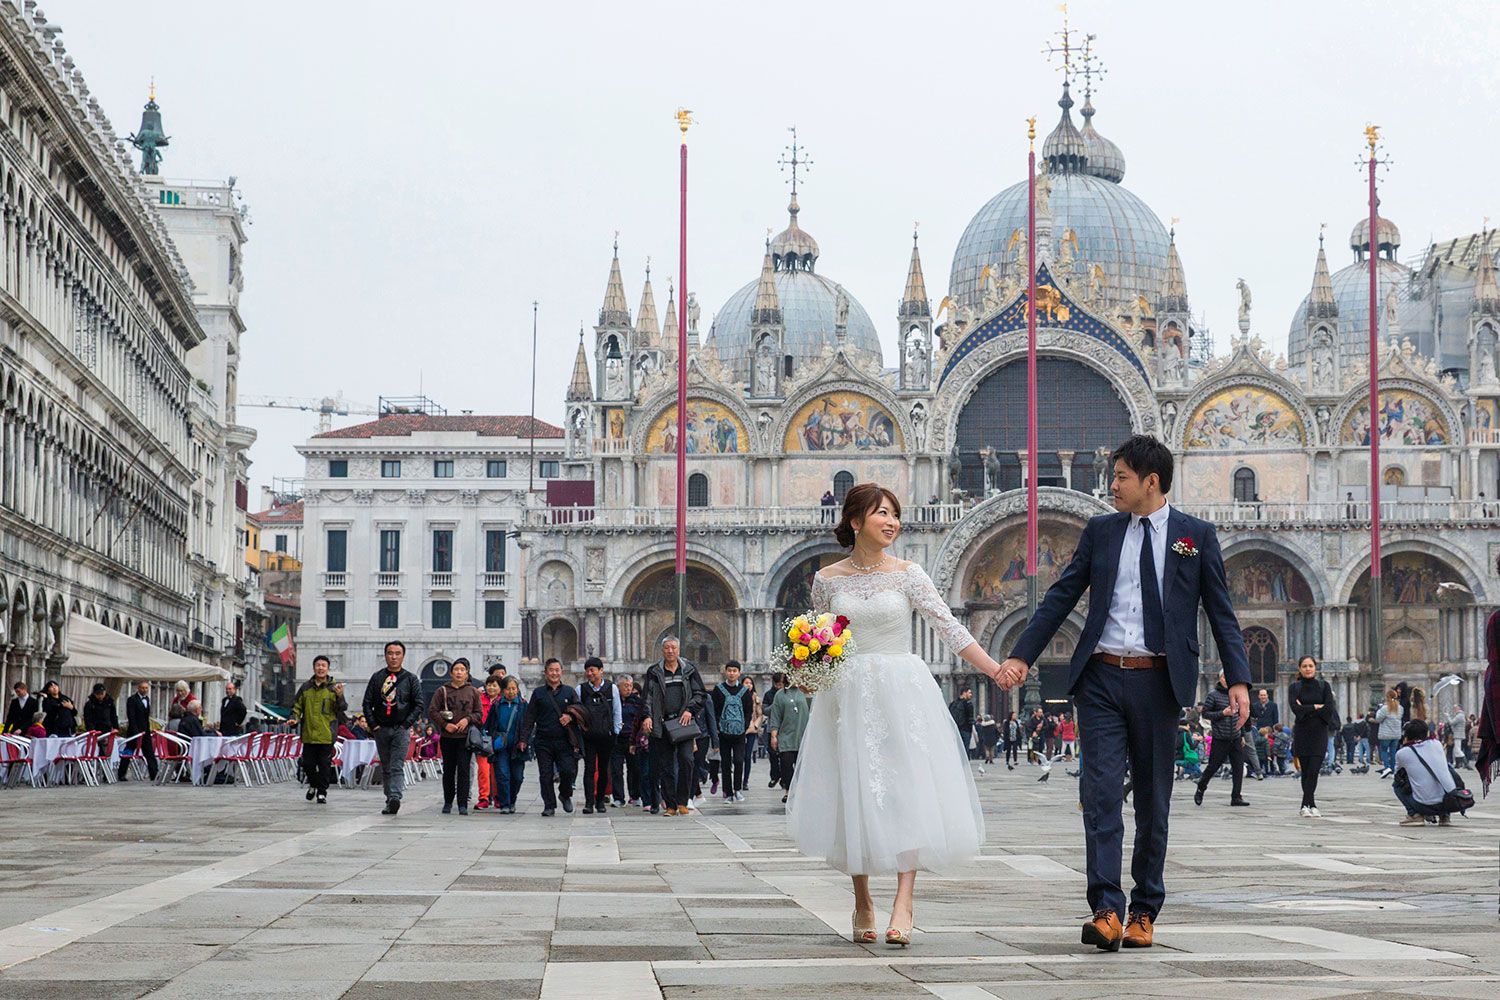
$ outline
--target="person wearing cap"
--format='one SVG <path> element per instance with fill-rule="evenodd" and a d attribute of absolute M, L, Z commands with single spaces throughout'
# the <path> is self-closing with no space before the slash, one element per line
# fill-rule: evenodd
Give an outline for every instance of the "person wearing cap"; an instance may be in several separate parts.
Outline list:
<path fill-rule="evenodd" d="M 84 701 L 83 720 L 85 729 L 89 731 L 105 733 L 118 731 L 119 727 L 118 713 L 114 701 L 107 696 L 107 688 L 105 684 L 95 682 L 90 697 Z"/>

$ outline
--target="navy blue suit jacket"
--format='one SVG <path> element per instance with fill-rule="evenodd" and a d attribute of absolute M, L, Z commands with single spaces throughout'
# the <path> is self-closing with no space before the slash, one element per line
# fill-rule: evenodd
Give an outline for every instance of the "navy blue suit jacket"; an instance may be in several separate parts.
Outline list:
<path fill-rule="evenodd" d="M 1212 524 L 1172 508 L 1168 520 L 1163 595 L 1167 663 L 1174 693 L 1180 706 L 1195 703 L 1200 670 L 1197 613 L 1200 602 L 1206 612 L 1220 653 L 1227 684 L 1249 683 L 1250 677 L 1240 628 L 1232 606 L 1220 548 Z M 1073 691 L 1105 628 L 1118 573 L 1120 554 L 1131 514 L 1122 512 L 1092 518 L 1084 529 L 1073 558 L 1057 582 L 1052 585 L 1010 655 L 1033 665 L 1087 588 L 1092 594 L 1085 626 L 1071 660 L 1068 689 Z M 1199 552 L 1194 556 L 1182 556 L 1173 551 L 1175 541 L 1189 537 Z"/>

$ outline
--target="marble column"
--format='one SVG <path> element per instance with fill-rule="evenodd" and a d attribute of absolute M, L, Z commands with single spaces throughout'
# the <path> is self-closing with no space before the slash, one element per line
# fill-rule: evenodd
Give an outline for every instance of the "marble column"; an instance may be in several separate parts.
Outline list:
<path fill-rule="evenodd" d="M 1017 452 L 1021 467 L 1021 488 L 1025 489 L 1027 485 L 1030 473 L 1029 466 L 1029 451 L 1024 449 Z M 1000 488 L 993 484 L 991 485 L 995 488 Z"/>
<path fill-rule="evenodd" d="M 1072 450 L 1059 450 L 1057 455 L 1062 467 L 1065 487 L 1070 490 L 1074 489 L 1073 476 L 1073 460 L 1076 452 Z"/>

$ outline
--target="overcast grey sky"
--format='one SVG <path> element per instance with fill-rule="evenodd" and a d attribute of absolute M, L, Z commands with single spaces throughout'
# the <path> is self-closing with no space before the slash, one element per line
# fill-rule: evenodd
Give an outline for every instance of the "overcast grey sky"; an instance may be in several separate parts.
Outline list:
<path fill-rule="evenodd" d="M 253 216 L 246 256 L 241 393 L 316 396 L 342 391 L 352 401 L 424 391 L 455 412 L 526 413 L 533 299 L 541 303 L 537 415 L 558 423 L 581 320 L 592 324 L 602 299 L 615 229 L 633 316 L 649 254 L 659 310 L 677 266 L 677 134 L 671 113 L 682 104 L 702 119 L 691 135 L 689 282 L 708 320 L 732 292 L 758 275 L 765 229 L 785 226 L 786 185 L 776 162 L 794 124 L 815 162 L 801 190 L 802 224 L 822 245 L 819 270 L 845 285 L 873 316 L 891 358 L 913 220 L 920 220 L 927 284 L 935 306 L 945 292 L 952 252 L 969 218 L 994 194 L 1025 175 L 1025 117 L 1038 115 L 1039 141 L 1057 121 L 1060 80 L 1040 51 L 1061 20 L 1054 2 L 733 4 L 667 3 L 120 2 L 51 0 L 43 5 L 121 135 L 134 131 L 153 74 L 171 146 L 163 154 L 166 177 L 237 177 Z M 1121 146 L 1129 164 L 1124 183 L 1176 228 L 1194 310 L 1205 315 L 1222 353 L 1234 328 L 1239 276 L 1254 290 L 1254 330 L 1279 351 L 1312 275 L 1319 223 L 1327 221 L 1331 266 L 1348 264 L 1347 233 L 1365 210 L 1364 176 L 1355 166 L 1366 122 L 1382 124 L 1393 165 L 1382 179 L 1382 213 L 1402 227 L 1402 258 L 1500 215 L 1500 133 L 1494 128 L 1500 7 L 1488 2 L 1092 2 L 1070 4 L 1072 26 L 1092 33 L 1109 74 L 1096 89 L 1096 128 Z M 315 416 L 246 408 L 240 418 L 261 430 L 252 452 L 255 485 L 302 472 L 293 447 L 315 430 Z"/>

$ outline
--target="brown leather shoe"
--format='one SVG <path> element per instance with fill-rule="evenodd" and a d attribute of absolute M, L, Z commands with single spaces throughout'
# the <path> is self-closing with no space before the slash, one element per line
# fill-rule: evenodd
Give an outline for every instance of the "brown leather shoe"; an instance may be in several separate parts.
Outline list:
<path fill-rule="evenodd" d="M 1081 941 L 1085 944 L 1092 944 L 1103 950 L 1112 952 L 1120 950 L 1122 939 L 1122 928 L 1118 915 L 1112 910 L 1101 910 L 1095 912 L 1091 920 L 1083 925 Z"/>
<path fill-rule="evenodd" d="M 1151 916 L 1146 911 L 1131 911 L 1128 915 L 1127 923 L 1123 933 L 1123 948 L 1150 948 L 1153 943 L 1153 924 Z"/>

